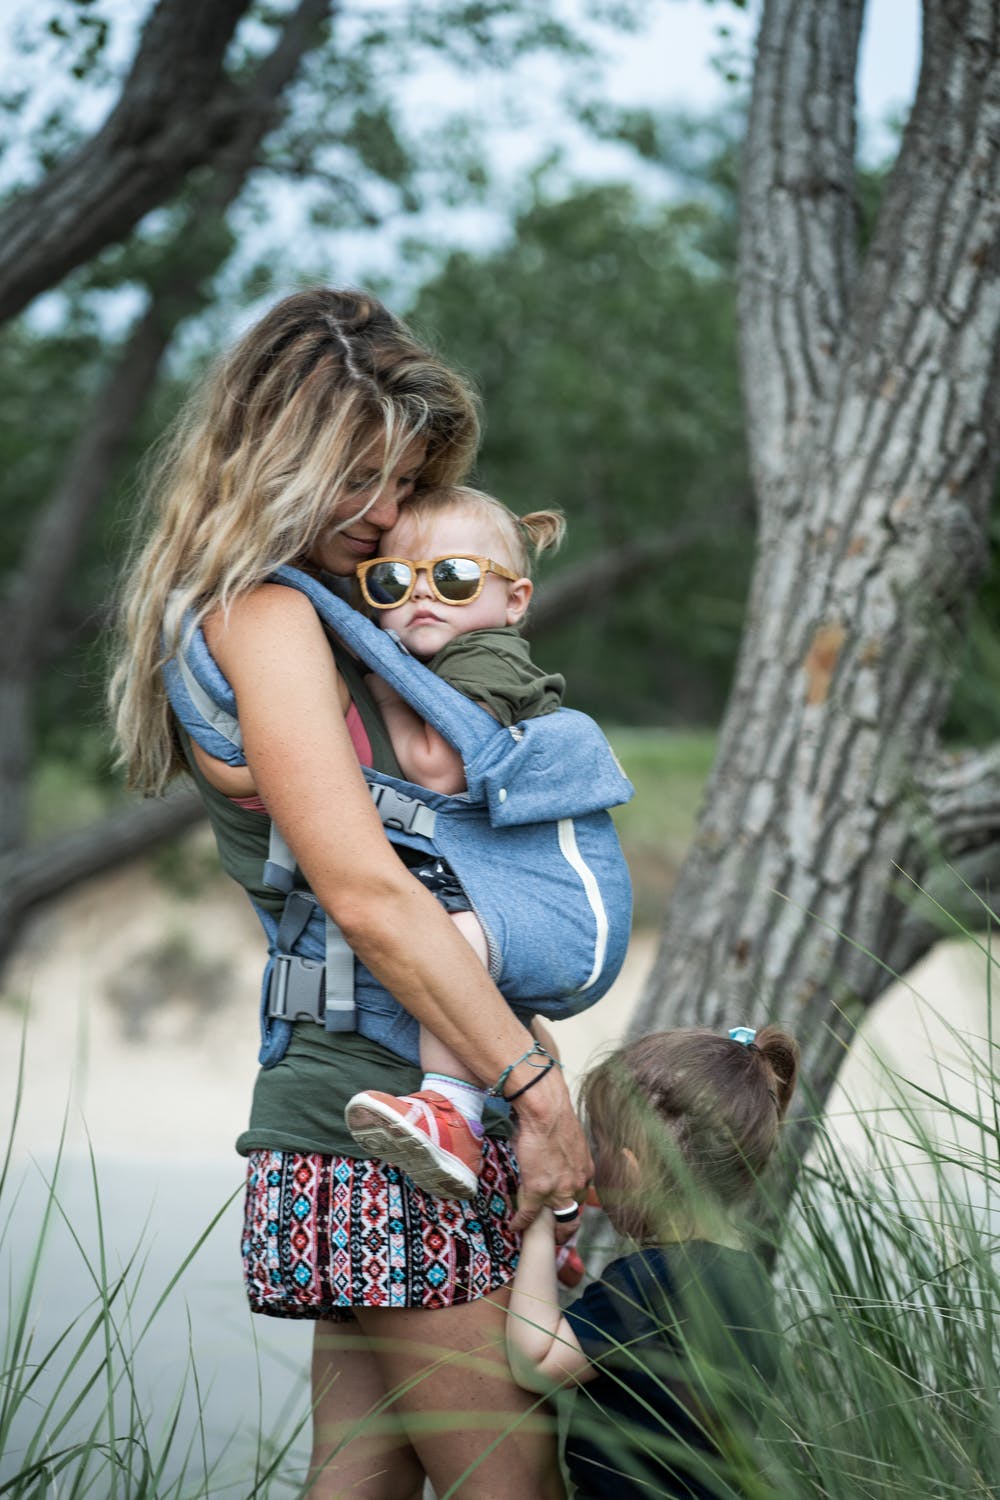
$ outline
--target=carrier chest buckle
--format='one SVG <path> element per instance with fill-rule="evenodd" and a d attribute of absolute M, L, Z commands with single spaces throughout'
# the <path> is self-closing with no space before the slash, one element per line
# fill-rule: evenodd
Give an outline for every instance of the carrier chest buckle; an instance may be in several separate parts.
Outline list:
<path fill-rule="evenodd" d="M 436 819 L 436 812 L 418 799 L 408 796 L 391 786 L 374 783 L 369 788 L 383 826 L 429 838 L 433 836 Z"/>

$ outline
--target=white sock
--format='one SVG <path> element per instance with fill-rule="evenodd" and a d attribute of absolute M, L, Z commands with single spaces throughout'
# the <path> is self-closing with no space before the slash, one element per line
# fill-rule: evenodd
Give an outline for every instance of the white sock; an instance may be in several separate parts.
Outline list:
<path fill-rule="evenodd" d="M 481 1123 L 485 1100 L 485 1090 L 473 1083 L 436 1072 L 426 1072 L 423 1078 L 421 1089 L 430 1089 L 449 1099 L 468 1122 L 476 1134 L 482 1134 L 482 1127 Z"/>

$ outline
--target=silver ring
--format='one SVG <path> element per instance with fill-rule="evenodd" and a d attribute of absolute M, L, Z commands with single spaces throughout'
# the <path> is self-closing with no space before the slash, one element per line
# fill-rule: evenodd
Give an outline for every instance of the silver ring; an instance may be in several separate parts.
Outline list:
<path fill-rule="evenodd" d="M 569 1223 L 576 1219 L 580 1213 L 580 1205 L 575 1201 L 570 1204 L 560 1208 L 552 1208 L 553 1218 L 559 1223 Z"/>

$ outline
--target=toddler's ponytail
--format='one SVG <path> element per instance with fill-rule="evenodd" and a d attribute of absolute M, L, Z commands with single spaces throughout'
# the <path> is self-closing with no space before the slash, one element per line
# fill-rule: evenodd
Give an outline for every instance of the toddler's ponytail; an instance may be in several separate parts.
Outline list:
<path fill-rule="evenodd" d="M 799 1048 L 794 1038 L 778 1027 L 766 1026 L 756 1034 L 755 1047 L 762 1065 L 768 1070 L 779 1118 L 784 1118 L 796 1086 L 799 1067 Z"/>
<path fill-rule="evenodd" d="M 532 554 L 536 558 L 543 552 L 558 549 L 564 539 L 566 528 L 565 517 L 561 511 L 549 509 L 532 512 L 516 518 L 519 527 Z"/>

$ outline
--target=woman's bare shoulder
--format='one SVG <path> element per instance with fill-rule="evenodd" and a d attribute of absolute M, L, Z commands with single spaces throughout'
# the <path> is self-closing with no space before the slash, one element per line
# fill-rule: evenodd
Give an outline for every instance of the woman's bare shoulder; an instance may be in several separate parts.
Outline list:
<path fill-rule="evenodd" d="M 263 640 L 273 641 L 276 637 L 299 648 L 307 643 L 323 643 L 324 637 L 321 624 L 309 600 L 297 590 L 280 584 L 264 583 L 238 596 L 225 610 L 220 606 L 208 614 L 203 623 L 204 634 L 212 653 L 222 666 L 234 653 L 239 658 L 248 650 L 253 650 Z"/>

